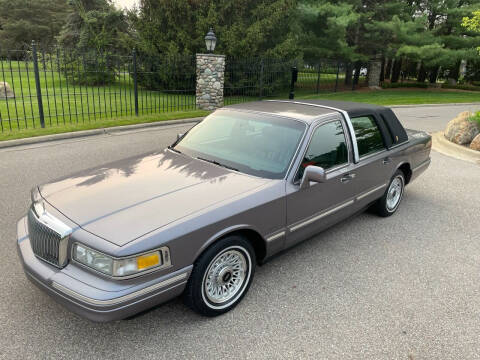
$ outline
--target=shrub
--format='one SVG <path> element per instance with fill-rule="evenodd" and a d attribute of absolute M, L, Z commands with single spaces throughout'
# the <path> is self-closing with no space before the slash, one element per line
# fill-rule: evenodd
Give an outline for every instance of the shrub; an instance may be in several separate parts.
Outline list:
<path fill-rule="evenodd" d="M 475 115 L 470 118 L 471 121 L 476 122 L 479 128 L 480 128 L 480 111 L 478 111 Z"/>
<path fill-rule="evenodd" d="M 144 88 L 150 90 L 180 90 L 195 92 L 195 80 L 196 76 L 195 63 L 195 57 L 191 56 L 175 56 L 171 57 L 151 56 L 140 54 L 137 58 L 137 76 L 138 84 Z M 130 74 L 133 78 L 133 69 L 130 69 Z"/>
<path fill-rule="evenodd" d="M 128 65 L 124 64 L 116 57 L 105 55 L 97 55 L 93 54 L 83 55 L 73 54 L 64 55 L 60 65 L 61 70 L 68 82 L 72 84 L 91 86 L 109 85 L 115 82 L 118 74 L 123 67 Z"/>
<path fill-rule="evenodd" d="M 440 87 L 447 89 L 456 89 L 461 90 L 476 91 L 480 91 L 480 86 L 466 85 L 453 85 L 445 83 Z"/>
<path fill-rule="evenodd" d="M 384 83 L 382 84 L 382 88 L 386 89 L 391 88 L 428 88 L 428 84 L 427 83 L 415 82 L 411 83 L 411 82 L 399 82 L 395 83 Z"/>

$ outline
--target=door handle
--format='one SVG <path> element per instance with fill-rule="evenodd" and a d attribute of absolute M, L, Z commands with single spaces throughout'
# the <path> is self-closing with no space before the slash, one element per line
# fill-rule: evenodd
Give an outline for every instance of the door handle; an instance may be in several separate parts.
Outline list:
<path fill-rule="evenodd" d="M 345 183 L 355 178 L 356 175 L 353 173 L 349 173 L 351 174 L 347 174 L 340 179 L 341 182 L 344 183 Z"/>
<path fill-rule="evenodd" d="M 389 157 L 385 158 L 384 158 L 382 162 L 385 166 L 386 165 L 390 163 L 391 163 L 391 158 Z"/>

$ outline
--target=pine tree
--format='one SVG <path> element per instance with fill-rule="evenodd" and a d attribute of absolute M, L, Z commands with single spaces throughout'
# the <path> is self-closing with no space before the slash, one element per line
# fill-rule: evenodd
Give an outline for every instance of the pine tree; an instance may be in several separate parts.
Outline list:
<path fill-rule="evenodd" d="M 70 10 L 67 4 L 66 0 L 38 0 L 34 1 L 24 0 L 0 0 L 0 48 L 7 50 L 17 50 L 29 45 L 34 39 L 41 48 L 50 48 L 56 42 L 55 38 L 58 34 L 65 21 L 65 19 Z"/>

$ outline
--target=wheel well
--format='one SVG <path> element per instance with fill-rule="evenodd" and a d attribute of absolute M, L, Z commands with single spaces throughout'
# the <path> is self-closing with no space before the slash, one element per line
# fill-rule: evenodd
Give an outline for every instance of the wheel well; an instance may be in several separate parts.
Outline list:
<path fill-rule="evenodd" d="M 260 234 L 253 230 L 249 229 L 240 229 L 231 232 L 222 236 L 222 238 L 233 235 L 239 235 L 243 237 L 249 241 L 254 249 L 257 263 L 260 264 L 266 255 L 266 245 L 264 240 Z"/>
<path fill-rule="evenodd" d="M 408 184 L 410 181 L 412 174 L 412 172 L 411 167 L 409 163 L 404 163 L 398 168 L 404 173 L 405 177 L 406 184 Z"/>

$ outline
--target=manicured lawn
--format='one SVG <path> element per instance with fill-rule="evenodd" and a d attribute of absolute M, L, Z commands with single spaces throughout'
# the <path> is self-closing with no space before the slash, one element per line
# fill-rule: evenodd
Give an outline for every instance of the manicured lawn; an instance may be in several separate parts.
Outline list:
<path fill-rule="evenodd" d="M 348 91 L 333 93 L 324 93 L 309 95 L 300 94 L 295 98 L 300 99 L 323 99 L 349 101 L 369 103 L 380 105 L 394 105 L 417 104 L 430 104 L 453 103 L 480 102 L 480 92 L 470 91 L 452 91 L 437 89 L 386 89 L 382 90 L 374 90 L 370 91 L 366 90 Z"/>
<path fill-rule="evenodd" d="M 13 131 L 8 131 L 0 132 L 0 141 L 54 134 L 101 128 L 105 128 L 124 125 L 155 122 L 161 121 L 199 117 L 207 116 L 211 112 L 200 110 L 194 110 L 192 111 L 166 113 L 138 116 L 124 116 L 120 118 L 106 119 L 101 119 L 94 122 L 78 123 L 55 125 L 49 126 L 45 128 L 32 128 Z"/>

